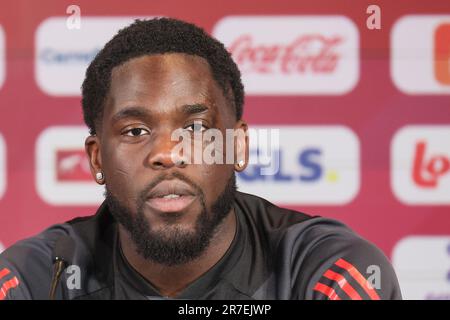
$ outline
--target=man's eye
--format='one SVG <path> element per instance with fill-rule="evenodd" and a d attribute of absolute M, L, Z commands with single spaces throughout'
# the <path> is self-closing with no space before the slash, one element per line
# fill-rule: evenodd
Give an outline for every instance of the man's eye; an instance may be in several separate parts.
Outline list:
<path fill-rule="evenodd" d="M 125 135 L 135 137 L 144 135 L 149 133 L 150 132 L 146 129 L 140 128 L 135 128 L 125 131 Z"/>
<path fill-rule="evenodd" d="M 200 123 L 194 123 L 184 128 L 186 129 L 193 132 L 202 132 L 204 131 L 208 129 L 205 126 Z"/>

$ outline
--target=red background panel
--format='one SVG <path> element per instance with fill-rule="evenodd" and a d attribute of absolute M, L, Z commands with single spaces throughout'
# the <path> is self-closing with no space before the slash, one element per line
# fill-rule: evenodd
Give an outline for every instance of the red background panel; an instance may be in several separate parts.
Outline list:
<path fill-rule="evenodd" d="M 79 1 L 75 4 L 80 6 L 82 16 L 145 16 L 162 15 L 175 17 L 193 22 L 211 32 L 217 21 L 228 15 L 345 15 L 355 22 L 360 34 L 360 77 L 357 85 L 350 93 L 340 96 L 250 96 L 246 98 L 244 118 L 252 125 L 346 125 L 358 135 L 361 146 L 361 189 L 352 203 L 341 206 L 290 206 L 305 212 L 339 219 L 376 244 L 389 256 L 394 245 L 403 237 L 416 234 L 450 234 L 450 215 L 448 206 L 409 206 L 402 204 L 395 198 L 390 185 L 390 146 L 392 138 L 398 129 L 408 124 L 450 124 L 450 100 L 448 95 L 405 95 L 394 86 L 390 74 L 390 32 L 395 21 L 405 14 L 450 14 L 450 2 L 445 0 L 425 1 L 375 1 L 382 9 L 382 30 L 369 30 L 366 26 L 366 8 L 374 1 L 219 1 L 159 1 Z M 45 128 L 55 125 L 82 125 L 80 97 L 52 97 L 39 90 L 34 75 L 35 33 L 39 24 L 49 16 L 65 16 L 67 7 L 72 1 L 45 1 L 3 0 L 0 5 L 0 23 L 4 29 L 6 40 L 6 78 L 0 93 L 0 131 L 5 140 L 7 151 L 7 187 L 0 204 L 0 240 L 6 247 L 22 238 L 30 236 L 50 225 L 70 218 L 95 213 L 95 207 L 52 206 L 44 202 L 36 193 L 35 172 L 35 146 L 37 137 Z"/>

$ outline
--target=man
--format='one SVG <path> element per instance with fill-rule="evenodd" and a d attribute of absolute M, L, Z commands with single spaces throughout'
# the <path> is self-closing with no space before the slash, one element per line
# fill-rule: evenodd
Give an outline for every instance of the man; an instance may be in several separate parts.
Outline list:
<path fill-rule="evenodd" d="M 189 152 L 174 156 L 174 151 L 179 142 L 173 139 L 173 133 L 179 129 L 189 141 L 213 129 L 226 135 L 226 130 L 247 132 L 247 125 L 242 119 L 244 94 L 239 70 L 222 44 L 194 25 L 173 19 L 162 18 L 136 22 L 118 33 L 99 53 L 88 68 L 82 90 L 84 119 L 91 132 L 85 143 L 92 173 L 98 184 L 105 185 L 105 199 L 95 216 L 77 219 L 51 227 L 37 236 L 20 242 L 5 251 L 0 257 L 1 299 L 48 299 L 52 279 L 53 255 L 69 236 L 75 248 L 65 250 L 65 260 L 70 266 L 60 277 L 55 293 L 56 299 L 157 299 L 166 298 L 189 299 L 400 299 L 401 295 L 394 271 L 382 252 L 339 222 L 280 208 L 262 198 L 236 191 L 235 173 L 244 170 L 248 162 L 248 135 L 235 135 L 232 163 L 193 163 Z"/>

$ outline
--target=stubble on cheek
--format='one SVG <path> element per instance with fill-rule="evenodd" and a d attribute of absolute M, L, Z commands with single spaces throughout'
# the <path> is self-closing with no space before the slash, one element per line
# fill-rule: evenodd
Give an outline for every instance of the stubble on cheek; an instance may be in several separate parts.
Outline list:
<path fill-rule="evenodd" d="M 229 178 L 233 171 L 232 167 L 230 165 L 222 164 L 213 164 L 209 165 L 205 165 L 200 174 L 202 180 L 208 182 L 202 186 L 204 190 L 209 190 L 210 196 L 211 197 L 210 202 L 213 203 L 220 195 L 223 191 L 224 186 L 228 183 Z M 223 181 L 223 183 L 219 183 L 219 181 Z"/>
<path fill-rule="evenodd" d="M 135 190 L 135 181 L 130 173 L 126 170 L 119 168 L 114 168 L 109 175 L 106 180 L 106 187 L 110 193 L 114 195 L 118 199 L 130 210 L 133 212 L 136 212 L 138 203 L 139 195 L 138 190 Z"/>

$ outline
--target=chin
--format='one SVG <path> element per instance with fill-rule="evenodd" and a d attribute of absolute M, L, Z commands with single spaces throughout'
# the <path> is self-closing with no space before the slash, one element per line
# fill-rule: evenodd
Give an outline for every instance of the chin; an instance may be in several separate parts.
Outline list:
<path fill-rule="evenodd" d="M 153 212 L 146 212 L 145 214 L 148 225 L 151 232 L 156 232 L 169 229 L 168 228 L 175 230 L 189 230 L 195 233 L 196 226 L 196 222 L 198 218 L 198 215 L 193 216 L 190 212 L 173 212 L 169 213 Z"/>

